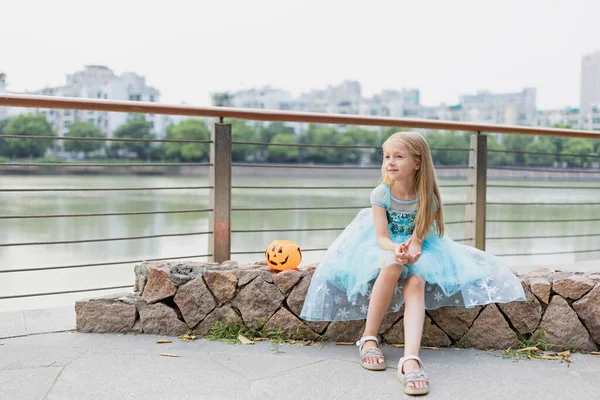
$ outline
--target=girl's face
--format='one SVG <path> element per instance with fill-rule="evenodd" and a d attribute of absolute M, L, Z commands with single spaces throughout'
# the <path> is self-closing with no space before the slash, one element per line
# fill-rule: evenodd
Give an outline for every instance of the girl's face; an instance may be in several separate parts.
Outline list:
<path fill-rule="evenodd" d="M 384 166 L 387 174 L 393 181 L 409 180 L 413 180 L 420 166 L 418 162 L 415 161 L 409 153 L 405 145 L 398 141 L 391 141 L 384 146 Z"/>

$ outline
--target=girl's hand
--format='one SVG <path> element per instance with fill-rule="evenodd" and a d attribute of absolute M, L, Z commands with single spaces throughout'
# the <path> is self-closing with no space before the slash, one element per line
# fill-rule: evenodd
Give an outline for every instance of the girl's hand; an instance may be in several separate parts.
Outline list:
<path fill-rule="evenodd" d="M 402 244 L 405 251 L 402 255 L 402 260 L 398 259 L 401 263 L 409 265 L 413 264 L 419 260 L 421 253 L 421 246 L 417 245 L 417 243 L 412 243 L 412 237 Z"/>
<path fill-rule="evenodd" d="M 408 249 L 409 248 L 403 243 L 400 244 L 395 244 L 393 248 L 394 255 L 395 255 L 397 259 L 401 259 L 399 258 L 403 256 L 403 254 L 407 253 Z"/>

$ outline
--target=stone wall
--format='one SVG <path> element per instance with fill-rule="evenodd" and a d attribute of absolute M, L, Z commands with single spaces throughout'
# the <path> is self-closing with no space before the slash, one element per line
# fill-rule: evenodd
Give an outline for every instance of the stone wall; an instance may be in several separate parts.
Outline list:
<path fill-rule="evenodd" d="M 217 321 L 230 324 L 242 323 L 249 327 L 263 327 L 269 330 L 279 329 L 291 338 L 313 339 L 321 337 L 326 341 L 354 341 L 360 338 L 365 321 L 327 322 L 311 322 L 300 320 L 299 316 L 315 266 L 276 273 L 262 263 L 240 266 L 230 261 L 222 264 L 145 262 L 135 267 L 136 282 L 133 293 L 76 302 L 77 330 L 81 332 L 124 332 L 169 335 L 182 335 L 192 330 L 201 335 L 207 335 Z M 518 339 L 531 339 L 554 345 L 553 350 L 596 351 L 600 342 L 600 273 L 585 274 L 581 273 L 558 272 L 543 269 L 519 276 L 527 296 L 527 301 L 473 308 L 449 307 L 428 311 L 425 319 L 423 346 L 459 346 L 483 349 L 501 349 L 519 347 Z M 386 315 L 380 333 L 386 343 L 403 343 L 403 309 L 396 313 Z"/>

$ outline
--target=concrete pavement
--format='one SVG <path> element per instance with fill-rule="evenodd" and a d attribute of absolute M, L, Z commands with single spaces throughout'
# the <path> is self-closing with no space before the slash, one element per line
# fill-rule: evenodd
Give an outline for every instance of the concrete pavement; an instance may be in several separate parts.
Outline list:
<path fill-rule="evenodd" d="M 383 347 L 390 367 L 384 372 L 366 371 L 357 364 L 357 347 L 327 344 L 322 347 L 301 347 L 285 344 L 277 346 L 269 342 L 259 342 L 253 345 L 230 344 L 201 340 L 186 342 L 173 338 L 171 344 L 156 344 L 157 340 L 165 337 L 145 335 L 86 334 L 67 332 L 0 339 L 0 400 L 41 399 L 341 399 L 389 399 L 406 397 L 396 377 L 396 365 L 404 350 L 392 347 Z M 600 356 L 573 354 L 571 364 L 559 361 L 502 359 L 499 354 L 475 350 L 441 349 L 437 350 L 423 350 L 422 357 L 431 380 L 431 392 L 426 399 L 571 399 L 598 398 L 600 389 Z M 161 352 L 176 354 L 178 358 L 161 356 Z"/>

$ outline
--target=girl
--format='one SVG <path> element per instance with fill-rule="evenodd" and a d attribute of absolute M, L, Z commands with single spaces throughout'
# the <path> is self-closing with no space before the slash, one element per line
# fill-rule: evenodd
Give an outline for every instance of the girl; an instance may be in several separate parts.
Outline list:
<path fill-rule="evenodd" d="M 300 316 L 308 321 L 330 321 L 367 319 L 363 336 L 357 343 L 361 366 L 370 370 L 384 370 L 386 366 L 377 335 L 386 312 L 397 312 L 405 302 L 404 319 L 405 356 L 399 360 L 398 375 L 406 394 L 426 394 L 429 390 L 429 383 L 421 361 L 418 357 L 426 309 L 433 309 L 449 305 L 471 307 L 496 302 L 525 301 L 525 295 L 518 278 L 493 255 L 459 244 L 444 235 L 444 221 L 442 203 L 429 147 L 424 137 L 417 132 L 399 132 L 389 137 L 383 145 L 382 183 L 373 190 L 370 197 L 372 208 L 362 210 L 327 250 L 323 261 L 315 271 Z"/>

